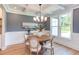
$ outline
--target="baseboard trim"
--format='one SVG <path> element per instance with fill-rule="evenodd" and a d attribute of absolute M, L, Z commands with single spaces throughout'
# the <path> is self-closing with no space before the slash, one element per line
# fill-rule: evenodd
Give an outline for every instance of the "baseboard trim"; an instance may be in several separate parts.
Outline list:
<path fill-rule="evenodd" d="M 72 50 L 78 52 L 79 52 L 78 50 L 72 48 L 59 43 L 55 42 L 54 43 L 62 46 Z"/>

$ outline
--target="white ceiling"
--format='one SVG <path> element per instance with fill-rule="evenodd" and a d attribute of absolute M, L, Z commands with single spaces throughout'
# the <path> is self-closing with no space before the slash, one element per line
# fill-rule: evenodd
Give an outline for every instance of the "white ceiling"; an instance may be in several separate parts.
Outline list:
<path fill-rule="evenodd" d="M 39 13 L 40 9 L 39 4 L 6 4 L 4 5 L 3 5 L 7 12 L 10 12 L 19 14 L 23 14 L 32 16 L 39 15 Z M 42 12 L 41 10 L 43 16 L 44 15 L 49 15 L 47 14 L 51 15 L 55 12 L 59 10 L 62 11 L 66 10 L 67 9 L 71 8 L 76 5 L 72 4 L 42 4 L 42 8 L 41 6 Z"/>

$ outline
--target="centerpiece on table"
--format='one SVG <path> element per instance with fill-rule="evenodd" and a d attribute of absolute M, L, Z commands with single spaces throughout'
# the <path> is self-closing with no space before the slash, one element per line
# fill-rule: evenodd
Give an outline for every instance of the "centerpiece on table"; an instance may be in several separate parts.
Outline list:
<path fill-rule="evenodd" d="M 42 24 L 37 24 L 39 25 L 34 27 L 37 29 L 39 29 L 39 31 L 42 31 L 44 29 L 44 25 Z"/>

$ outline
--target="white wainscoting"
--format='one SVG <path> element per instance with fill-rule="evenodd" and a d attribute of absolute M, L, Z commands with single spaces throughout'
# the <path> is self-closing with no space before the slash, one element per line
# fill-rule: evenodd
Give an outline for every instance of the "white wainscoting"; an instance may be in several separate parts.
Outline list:
<path fill-rule="evenodd" d="M 66 39 L 60 38 L 54 39 L 55 42 L 66 46 L 74 49 L 79 51 L 79 33 L 72 33 L 71 39 Z"/>
<path fill-rule="evenodd" d="M 5 46 L 12 45 L 13 44 L 17 44 L 25 42 L 24 41 L 24 35 L 27 33 L 24 31 L 19 31 L 15 32 L 6 32 L 5 35 Z"/>
<path fill-rule="evenodd" d="M 24 41 L 24 35 L 28 32 L 22 31 L 18 31 L 16 32 L 6 32 L 5 35 L 5 43 L 6 47 L 9 45 L 23 43 Z M 71 39 L 67 40 L 69 39 L 64 39 L 58 38 L 54 40 L 56 42 L 62 44 L 66 46 L 74 49 L 79 51 L 79 34 L 77 33 L 73 33 Z"/>

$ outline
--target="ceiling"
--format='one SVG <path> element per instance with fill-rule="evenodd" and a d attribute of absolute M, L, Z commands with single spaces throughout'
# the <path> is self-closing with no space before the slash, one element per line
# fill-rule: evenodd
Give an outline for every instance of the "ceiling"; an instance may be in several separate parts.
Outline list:
<path fill-rule="evenodd" d="M 5 4 L 3 5 L 7 12 L 15 13 L 20 14 L 28 15 L 32 16 L 39 15 L 39 13 L 40 9 L 39 4 Z M 41 8 L 42 12 L 41 10 L 42 14 L 43 15 L 47 16 L 45 15 L 51 15 L 55 12 L 59 12 L 57 11 L 61 12 L 59 11 L 64 11 L 64 10 L 72 8 L 74 6 L 76 6 L 76 3 L 75 5 L 73 4 L 42 4 Z"/>

